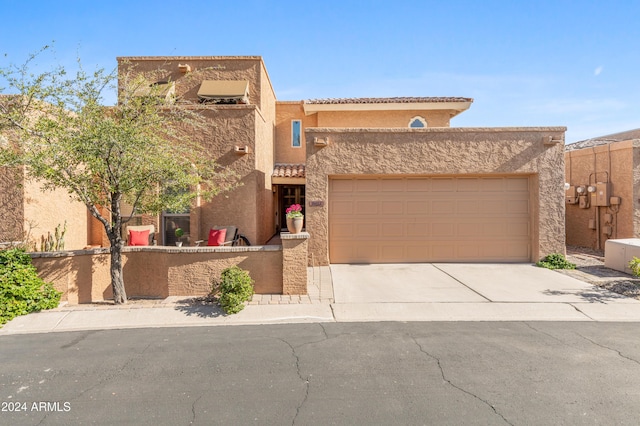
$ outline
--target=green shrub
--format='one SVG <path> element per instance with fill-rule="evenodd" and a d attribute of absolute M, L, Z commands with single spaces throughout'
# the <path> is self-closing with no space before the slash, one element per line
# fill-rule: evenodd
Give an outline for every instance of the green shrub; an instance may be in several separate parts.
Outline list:
<path fill-rule="evenodd" d="M 632 272 L 635 276 L 640 277 L 640 259 L 634 256 L 632 260 L 629 263 L 629 267 L 632 271 Z"/>
<path fill-rule="evenodd" d="M 17 316 L 40 310 L 54 308 L 58 306 L 62 293 L 55 290 L 52 284 L 46 283 L 38 277 L 36 269 L 32 263 L 31 256 L 22 249 L 15 248 L 0 251 L 0 325 L 5 323 Z"/>
<path fill-rule="evenodd" d="M 214 292 L 219 291 L 220 295 L 218 301 L 220 305 L 227 314 L 234 314 L 244 309 L 244 302 L 250 300 L 254 291 L 253 286 L 254 282 L 251 278 L 248 272 L 236 266 L 223 270 L 220 281 L 214 284 Z"/>
<path fill-rule="evenodd" d="M 536 266 L 551 269 L 553 270 L 558 269 L 575 269 L 576 265 L 566 260 L 565 256 L 559 253 L 554 253 L 547 256 L 541 260 L 536 263 Z"/>

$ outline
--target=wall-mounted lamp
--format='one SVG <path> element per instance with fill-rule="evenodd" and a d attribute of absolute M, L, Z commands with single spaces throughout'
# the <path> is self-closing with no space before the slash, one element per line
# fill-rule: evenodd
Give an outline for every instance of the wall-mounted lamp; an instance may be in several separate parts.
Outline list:
<path fill-rule="evenodd" d="M 186 64 L 180 64 L 179 63 L 178 68 L 181 73 L 186 73 L 191 71 L 191 69 L 190 65 Z"/>
<path fill-rule="evenodd" d="M 245 145 L 246 146 L 240 146 L 236 145 L 234 148 L 234 151 L 239 155 L 245 155 L 250 153 L 250 149 L 249 146 Z"/>

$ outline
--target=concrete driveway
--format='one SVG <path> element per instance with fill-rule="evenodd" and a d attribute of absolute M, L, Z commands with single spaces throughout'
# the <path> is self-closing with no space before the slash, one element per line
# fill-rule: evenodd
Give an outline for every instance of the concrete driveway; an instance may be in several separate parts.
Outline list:
<path fill-rule="evenodd" d="M 331 265 L 334 296 L 334 312 L 337 320 L 347 321 L 386 320 L 571 320 L 640 321 L 640 301 L 611 292 L 562 274 L 529 264 L 438 264 L 405 264 Z"/>

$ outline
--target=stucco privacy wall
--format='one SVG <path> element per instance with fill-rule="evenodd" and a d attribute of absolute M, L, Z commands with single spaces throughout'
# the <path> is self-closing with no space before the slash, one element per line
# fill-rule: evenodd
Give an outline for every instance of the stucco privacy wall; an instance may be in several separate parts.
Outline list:
<path fill-rule="evenodd" d="M 0 210 L 2 213 L 0 216 L 0 243 L 20 241 L 24 238 L 23 234 L 24 216 L 24 193 L 20 184 L 23 179 L 23 168 L 18 168 L 0 167 Z"/>
<path fill-rule="evenodd" d="M 400 175 L 409 176 L 450 175 L 523 174 L 531 176 L 531 207 L 533 224 L 532 237 L 532 261 L 552 252 L 565 253 L 564 192 L 564 127 L 534 128 L 438 128 L 416 129 L 351 129 L 307 128 L 305 134 L 306 141 L 313 141 L 315 137 L 329 139 L 329 146 L 319 148 L 312 143 L 307 143 L 306 186 L 307 207 L 305 217 L 306 229 L 311 235 L 309 242 L 309 251 L 319 264 L 328 264 L 328 195 L 329 177 L 337 175 Z M 550 136 L 561 142 L 548 145 L 543 144 L 543 138 Z M 313 207 L 309 204 L 314 201 L 325 201 L 321 207 Z"/>
<path fill-rule="evenodd" d="M 31 239 L 35 241 L 39 250 L 41 238 L 46 238 L 49 232 L 53 235 L 57 225 L 65 226 L 63 222 L 67 221 L 67 231 L 64 238 L 65 242 L 65 249 L 76 250 L 86 247 L 88 243 L 88 233 L 89 223 L 88 210 L 84 204 L 72 199 L 71 195 L 65 189 L 57 189 L 53 191 L 43 191 L 40 183 L 33 181 L 25 181 L 24 186 L 24 200 L 25 230 L 32 225 L 28 223 L 32 218 L 34 227 L 31 231 Z"/>
<path fill-rule="evenodd" d="M 36 249 L 40 251 L 40 243 L 42 238 L 46 238 L 49 232 L 53 235 L 56 225 L 63 225 L 67 220 L 67 232 L 65 236 L 65 248 L 75 250 L 83 248 L 88 244 L 88 215 L 86 207 L 81 203 L 73 200 L 66 190 L 43 191 L 42 186 L 39 182 L 26 179 L 24 168 L 10 168 L 2 167 L 0 171 L 0 235 L 0 242 L 8 242 L 23 241 L 27 233 L 31 244 L 35 244 Z"/>
<path fill-rule="evenodd" d="M 282 293 L 283 252 L 280 246 L 259 246 L 257 247 L 209 248 L 175 248 L 171 249 L 160 247 L 125 248 L 123 258 L 123 270 L 127 295 L 133 297 L 165 298 L 169 296 L 204 296 L 211 290 L 212 280 L 219 277 L 224 268 L 236 265 L 248 271 L 255 282 L 255 292 L 261 294 Z M 56 289 L 63 292 L 62 300 L 66 300 L 71 304 L 88 303 L 112 298 L 109 269 L 109 255 L 106 249 L 92 251 L 86 250 L 67 252 L 43 253 L 32 253 L 33 261 L 41 278 L 48 282 L 53 282 Z"/>
<path fill-rule="evenodd" d="M 565 180 L 573 186 L 586 186 L 608 180 L 611 184 L 611 196 L 620 197 L 622 203 L 618 206 L 604 207 L 597 207 L 592 205 L 588 208 L 580 208 L 578 204 L 566 205 L 566 222 L 567 244 L 595 248 L 604 249 L 605 243 L 608 238 L 635 238 L 640 230 L 640 202 L 637 198 L 640 182 L 640 160 L 638 152 L 640 147 L 640 140 L 632 140 L 569 151 L 565 152 Z M 599 219 L 601 231 L 607 225 L 612 226 L 612 232 L 610 236 L 600 233 L 600 240 L 596 229 L 589 229 L 589 221 L 595 221 Z M 612 214 L 612 223 L 606 223 L 606 214 Z M 599 209 L 599 215 L 595 212 Z"/>

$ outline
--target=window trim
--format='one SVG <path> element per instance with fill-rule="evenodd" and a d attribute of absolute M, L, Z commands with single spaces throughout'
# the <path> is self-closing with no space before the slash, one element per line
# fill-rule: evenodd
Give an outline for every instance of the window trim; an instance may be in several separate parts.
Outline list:
<path fill-rule="evenodd" d="M 427 128 L 428 126 L 427 122 L 425 118 L 421 116 L 415 116 L 409 120 L 408 127 L 412 129 L 414 129 Z M 413 127 L 412 124 L 417 120 L 423 124 L 423 127 Z"/>
<path fill-rule="evenodd" d="M 292 120 L 291 121 L 291 147 L 294 148 L 302 148 L 302 120 L 298 119 L 294 119 Z M 295 145 L 295 140 L 294 127 L 296 122 L 299 123 L 299 145 Z"/>

